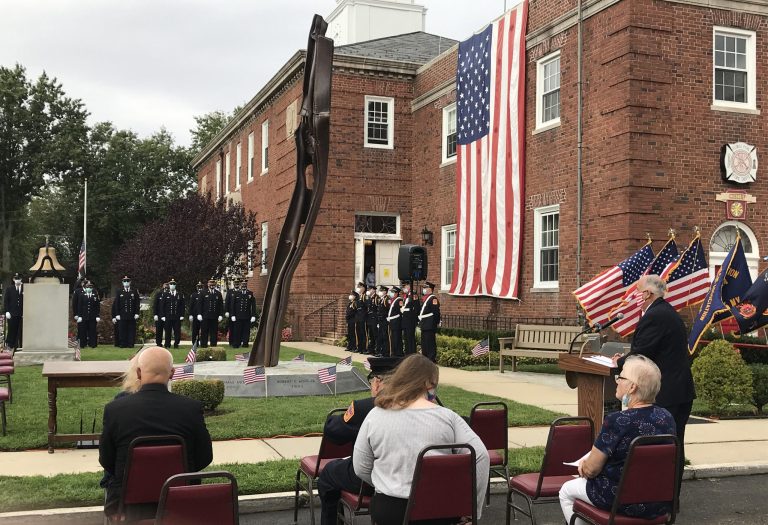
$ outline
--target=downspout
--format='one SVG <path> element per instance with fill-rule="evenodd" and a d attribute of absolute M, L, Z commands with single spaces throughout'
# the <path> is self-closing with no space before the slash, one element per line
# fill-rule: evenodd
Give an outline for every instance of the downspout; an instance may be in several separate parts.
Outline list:
<path fill-rule="evenodd" d="M 582 193 L 583 179 L 582 167 L 583 151 L 583 110 L 582 79 L 583 57 L 582 49 L 583 43 L 582 27 L 583 21 L 582 0 L 578 0 L 577 12 L 578 20 L 577 55 L 577 235 L 576 258 L 576 287 L 578 288 L 581 284 L 581 262 L 582 240 L 582 215 L 583 197 Z"/>

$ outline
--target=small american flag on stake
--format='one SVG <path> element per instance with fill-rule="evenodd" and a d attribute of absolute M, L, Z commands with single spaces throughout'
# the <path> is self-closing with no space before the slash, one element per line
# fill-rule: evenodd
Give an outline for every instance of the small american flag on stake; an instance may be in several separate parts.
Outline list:
<path fill-rule="evenodd" d="M 305 355 L 303 352 L 292 359 L 292 361 L 305 361 Z"/>
<path fill-rule="evenodd" d="M 235 361 L 243 362 L 247 362 L 249 358 L 250 354 L 248 351 L 247 353 L 237 354 L 235 356 Z"/>
<path fill-rule="evenodd" d="M 475 358 L 489 353 L 490 349 L 489 346 L 489 342 L 488 337 L 475 345 L 472 350 L 472 354 Z"/>
<path fill-rule="evenodd" d="M 174 367 L 174 373 L 172 379 L 175 380 L 192 379 L 194 376 L 194 364 L 185 365 Z"/>
<path fill-rule="evenodd" d="M 348 356 L 337 363 L 339 365 L 351 366 L 352 362 L 352 355 Z"/>
<path fill-rule="evenodd" d="M 262 366 L 258 367 L 249 367 L 244 369 L 243 376 L 243 382 L 246 384 L 250 384 L 258 382 L 262 382 L 266 381 L 266 376 L 265 367 Z"/>
<path fill-rule="evenodd" d="M 336 381 L 336 365 L 324 368 L 318 370 L 318 376 L 321 384 L 331 383 Z"/>
<path fill-rule="evenodd" d="M 363 363 L 365 370 L 370 371 L 371 371 L 371 365 L 368 359 L 365 359 Z"/>
<path fill-rule="evenodd" d="M 196 362 L 196 358 L 197 342 L 195 342 L 192 346 L 186 357 L 185 362 L 194 364 Z"/>
<path fill-rule="evenodd" d="M 81 351 L 79 341 L 75 338 L 69 338 L 68 343 L 68 347 L 74 349 L 74 360 L 77 361 L 81 361 Z"/>

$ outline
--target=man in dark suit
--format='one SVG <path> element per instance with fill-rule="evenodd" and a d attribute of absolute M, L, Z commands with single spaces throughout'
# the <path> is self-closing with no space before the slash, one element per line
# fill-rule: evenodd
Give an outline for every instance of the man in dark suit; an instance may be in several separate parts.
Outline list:
<path fill-rule="evenodd" d="M 78 333 L 78 337 L 81 348 L 88 346 L 95 349 L 97 345 L 97 323 L 100 322 L 100 300 L 94 292 L 92 283 L 85 281 L 81 292 L 76 295 L 77 303 L 75 311 L 75 319 L 77 323 Z"/>
<path fill-rule="evenodd" d="M 230 305 L 231 320 L 234 326 L 232 344 L 233 348 L 248 347 L 251 324 L 255 322 L 256 307 L 253 293 L 247 287 L 247 279 L 241 279 L 239 286 L 239 290 L 233 291 Z"/>
<path fill-rule="evenodd" d="M 8 327 L 5 343 L 8 347 L 15 349 L 19 346 L 20 340 L 19 334 L 22 332 L 23 312 L 23 293 L 22 279 L 20 274 L 16 273 L 13 278 L 13 285 L 6 288 L 3 306 Z"/>
<path fill-rule="evenodd" d="M 122 280 L 123 287 L 119 292 L 115 300 L 117 304 L 115 318 L 118 322 L 119 327 L 118 331 L 120 339 L 117 346 L 124 348 L 133 348 L 136 336 L 136 322 L 139 318 L 140 304 L 140 297 L 137 291 L 131 288 L 131 281 L 128 276 L 124 276 Z"/>
<path fill-rule="evenodd" d="M 168 383 L 173 374 L 173 358 L 169 351 L 161 347 L 149 347 L 139 354 L 136 373 L 141 386 L 137 393 L 115 399 L 105 406 L 103 418 L 103 429 L 99 444 L 99 461 L 109 477 L 106 487 L 105 514 L 113 514 L 117 509 L 129 445 L 136 437 L 158 435 L 179 435 L 185 440 L 189 471 L 200 471 L 212 462 L 212 446 L 210 436 L 206 427 L 201 402 L 168 392 Z M 143 509 L 150 516 L 154 516 L 153 509 Z"/>
<path fill-rule="evenodd" d="M 401 357 L 368 357 L 371 368 L 368 378 L 372 397 L 354 401 L 343 415 L 328 417 L 325 424 L 323 434 L 325 438 L 337 445 L 344 445 L 355 441 L 360 428 L 366 416 L 374 407 L 375 398 L 381 387 L 383 377 L 394 369 L 400 361 Z M 318 492 L 321 502 L 321 525 L 337 524 L 336 515 L 341 490 L 356 493 L 360 491 L 362 481 L 355 474 L 352 463 L 352 457 L 341 459 L 329 462 L 319 476 L 317 484 Z"/>
<path fill-rule="evenodd" d="M 223 299 L 220 292 L 215 287 L 216 283 L 215 279 L 209 279 L 208 284 L 208 289 L 202 297 L 202 313 L 197 315 L 198 320 L 202 322 L 201 329 L 201 342 L 200 346 L 204 348 L 208 347 L 210 340 L 210 345 L 214 347 L 217 346 L 218 336 L 218 323 L 222 320 L 223 306 Z"/>
<path fill-rule="evenodd" d="M 637 285 L 637 292 L 643 296 L 642 316 L 636 327 L 629 354 L 622 356 L 616 353 L 614 360 L 620 372 L 627 357 L 634 354 L 640 354 L 652 359 L 661 371 L 661 387 L 656 399 L 656 405 L 668 410 L 674 418 L 680 446 L 678 489 L 679 493 L 684 463 L 684 443 L 685 429 L 692 407 L 692 403 L 696 396 L 687 345 L 687 331 L 683 321 L 677 312 L 664 298 L 666 291 L 666 284 L 658 275 L 648 275 L 640 278 Z"/>
<path fill-rule="evenodd" d="M 177 282 L 172 277 L 168 284 L 168 288 L 162 303 L 162 315 L 161 320 L 163 321 L 165 329 L 165 347 L 170 348 L 172 335 L 173 337 L 173 348 L 179 348 L 181 333 L 181 320 L 182 322 L 185 309 L 185 296 L 177 290 Z"/>

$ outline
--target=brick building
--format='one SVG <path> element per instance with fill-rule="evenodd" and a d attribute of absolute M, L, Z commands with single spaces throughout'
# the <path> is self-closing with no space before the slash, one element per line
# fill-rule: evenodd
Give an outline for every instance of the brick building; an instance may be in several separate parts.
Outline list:
<path fill-rule="evenodd" d="M 634 252 L 650 232 L 658 250 L 672 227 L 683 247 L 699 226 L 712 268 L 721 261 L 740 227 L 752 272 L 758 271 L 759 243 L 768 233 L 768 184 L 759 168 L 754 182 L 741 184 L 721 178 L 721 150 L 725 144 L 746 143 L 764 152 L 768 122 L 760 112 L 768 90 L 768 4 L 752 0 L 587 0 L 583 1 L 582 88 L 583 97 L 582 224 L 578 225 L 578 0 L 530 0 L 526 43 L 526 171 L 522 269 L 519 301 L 480 297 L 457 297 L 448 295 L 456 224 L 455 99 L 456 42 L 420 31 L 337 47 L 334 60 L 329 175 L 323 206 L 310 243 L 294 278 L 288 320 L 305 338 L 331 329 L 334 318 L 340 323 L 345 292 L 373 265 L 379 282 L 396 282 L 396 249 L 402 243 L 421 244 L 421 230 L 432 231 L 435 244 L 428 246 L 430 280 L 439 283 L 445 322 L 480 327 L 499 321 L 499 327 L 523 318 L 577 320 L 577 308 L 571 292 L 598 272 Z M 270 261 L 270 248 L 279 234 L 295 179 L 295 152 L 291 134 L 296 125 L 304 54 L 298 51 L 195 160 L 200 191 L 241 202 L 255 211 L 262 229 L 262 250 L 250 278 L 251 288 L 262 298 Z M 735 159 L 749 163 L 752 159 L 746 151 Z"/>

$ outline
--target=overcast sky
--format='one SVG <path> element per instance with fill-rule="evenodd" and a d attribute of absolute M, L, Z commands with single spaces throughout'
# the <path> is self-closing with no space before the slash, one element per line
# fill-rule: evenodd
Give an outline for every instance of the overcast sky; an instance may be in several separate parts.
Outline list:
<path fill-rule="evenodd" d="M 189 144 L 189 129 L 194 126 L 193 116 L 219 109 L 228 111 L 250 99 L 278 70 L 296 50 L 305 47 L 312 14 L 317 13 L 327 17 L 336 5 L 335 0 L 0 0 L 0 65 L 10 67 L 17 63 L 27 67 L 27 78 L 36 78 L 43 70 L 60 81 L 69 96 L 82 99 L 91 114 L 90 122 L 111 121 L 119 128 L 130 128 L 145 137 L 164 125 L 181 144 Z M 423 0 L 415 2 L 427 6 L 426 31 L 459 40 L 469 37 L 503 12 L 505 0 Z M 507 0 L 508 8 L 519 0 Z"/>

